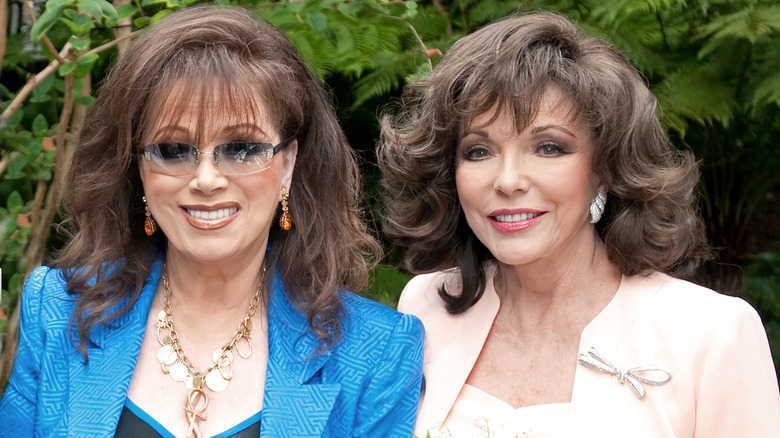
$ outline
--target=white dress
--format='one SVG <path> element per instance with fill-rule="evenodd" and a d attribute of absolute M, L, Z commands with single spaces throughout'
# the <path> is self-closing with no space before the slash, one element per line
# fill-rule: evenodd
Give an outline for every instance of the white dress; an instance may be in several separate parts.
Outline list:
<path fill-rule="evenodd" d="M 464 384 L 447 418 L 441 427 L 427 430 L 432 438 L 538 438 L 562 436 L 568 421 L 570 403 L 559 403 L 538 405 L 516 408 L 502 400 L 469 384 Z"/>

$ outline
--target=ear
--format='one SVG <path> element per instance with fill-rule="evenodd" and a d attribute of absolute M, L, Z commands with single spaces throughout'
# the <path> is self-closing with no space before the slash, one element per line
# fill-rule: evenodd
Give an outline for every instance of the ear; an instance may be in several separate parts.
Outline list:
<path fill-rule="evenodd" d="M 292 140 L 282 152 L 283 161 L 282 168 L 282 184 L 290 188 L 295 165 L 298 147 L 297 140 Z"/>
<path fill-rule="evenodd" d="M 146 166 L 143 159 L 142 159 L 138 161 L 138 167 L 140 176 L 142 183 L 146 184 L 145 183 L 146 170 Z"/>

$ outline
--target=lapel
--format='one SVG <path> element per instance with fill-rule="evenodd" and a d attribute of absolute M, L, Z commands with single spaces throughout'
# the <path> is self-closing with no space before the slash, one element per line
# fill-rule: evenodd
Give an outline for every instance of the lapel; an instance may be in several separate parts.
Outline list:
<path fill-rule="evenodd" d="M 290 302 L 284 290 L 281 278 L 277 272 L 274 276 L 270 289 L 268 318 L 269 355 L 265 385 L 261 425 L 261 437 L 321 437 L 341 388 L 340 384 L 322 383 L 322 368 L 330 358 L 330 352 L 314 355 L 320 341 L 309 328 L 305 315 Z"/>
<path fill-rule="evenodd" d="M 604 357 L 624 371 L 633 367 L 653 364 L 640 362 L 634 352 L 650 345 L 634 345 L 636 340 L 633 328 L 649 303 L 663 284 L 661 273 L 648 276 L 623 276 L 618 290 L 613 298 L 601 312 L 586 326 L 581 335 L 579 346 L 579 354 L 588 354 L 588 350 L 593 347 Z M 617 411 L 637 409 L 636 403 L 649 404 L 647 399 L 638 400 L 626 383 L 620 384 L 615 376 L 593 370 L 578 363 L 576 370 L 570 409 L 571 425 L 586 425 L 603 420 L 605 410 L 611 410 L 613 415 L 620 416 Z M 616 400 L 620 400 L 617 406 L 608 406 Z M 606 425 L 600 424 L 603 431 Z"/>
<path fill-rule="evenodd" d="M 67 409 L 68 413 L 68 436 L 108 436 L 113 435 L 124 404 L 139 352 L 152 300 L 155 294 L 162 267 L 162 261 L 157 259 L 137 301 L 131 309 L 112 322 L 110 327 L 96 326 L 91 334 L 94 344 L 88 348 L 88 364 L 84 364 L 83 356 L 77 350 L 68 354 L 69 373 Z"/>
<path fill-rule="evenodd" d="M 443 319 L 429 328 L 439 330 L 438 336 L 430 336 L 444 341 L 437 345 L 426 345 L 426 357 L 424 361 L 424 377 L 425 381 L 423 402 L 419 410 L 416 424 L 423 427 L 434 427 L 443 423 L 455 402 L 479 355 L 489 333 L 500 306 L 500 302 L 493 283 L 495 269 L 492 265 L 486 274 L 487 281 L 483 296 L 476 304 L 463 314 L 451 315 L 445 310 L 439 314 Z M 415 430 L 419 436 L 425 436 L 427 430 Z"/>

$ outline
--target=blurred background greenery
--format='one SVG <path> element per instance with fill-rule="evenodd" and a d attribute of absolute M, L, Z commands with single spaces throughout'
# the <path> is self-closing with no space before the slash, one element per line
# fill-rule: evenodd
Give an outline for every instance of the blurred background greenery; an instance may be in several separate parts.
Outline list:
<path fill-rule="evenodd" d="M 290 0 L 286 1 L 218 1 L 213 3 L 243 5 L 284 30 L 331 91 L 341 122 L 354 148 L 361 154 L 370 217 L 380 218 L 379 178 L 373 153 L 378 132 L 376 116 L 401 93 L 402 86 L 426 74 L 457 39 L 490 21 L 515 13 L 542 9 L 562 13 L 577 22 L 587 32 L 615 43 L 640 71 L 659 100 L 659 114 L 676 146 L 692 150 L 701 162 L 700 205 L 717 258 L 700 269 L 692 280 L 722 292 L 748 299 L 762 316 L 780 370 L 780 209 L 777 199 L 780 182 L 778 141 L 780 128 L 780 7 L 775 0 L 583 0 L 516 1 L 490 0 Z M 88 122 L 84 113 L 107 70 L 133 37 L 174 10 L 204 2 L 185 0 L 0 0 L 0 265 L 3 271 L 0 334 L 4 340 L 0 376 L 0 387 L 10 370 L 17 320 L 15 309 L 25 275 L 35 266 L 49 262 L 68 237 L 68 227 L 56 226 L 64 219 L 60 210 L 61 183 L 81 127 Z M 362 293 L 392 307 L 410 275 L 396 268 L 400 261 L 387 242 L 388 257 L 373 271 L 369 287 Z"/>

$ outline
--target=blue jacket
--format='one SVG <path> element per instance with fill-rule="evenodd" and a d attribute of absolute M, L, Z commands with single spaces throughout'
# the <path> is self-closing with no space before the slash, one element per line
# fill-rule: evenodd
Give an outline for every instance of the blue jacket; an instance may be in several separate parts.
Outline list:
<path fill-rule="evenodd" d="M 269 351 L 260 437 L 411 437 L 421 387 L 423 330 L 420 320 L 347 292 L 341 295 L 346 314 L 342 339 L 323 355 L 313 355 L 319 340 L 308 328 L 304 314 L 290 303 L 277 274 L 272 283 L 269 305 Z M 27 281 L 22 295 L 19 346 L 10 381 L 0 402 L 0 437 L 64 437 L 113 436 L 122 410 L 138 356 L 151 303 L 159 280 L 162 263 L 156 262 L 133 308 L 111 323 L 111 327 L 97 326 L 91 331 L 94 344 L 88 347 L 88 366 L 74 346 L 73 327 L 68 337 L 68 321 L 75 304 L 72 296 L 67 294 L 61 272 L 44 267 L 35 269 Z"/>

